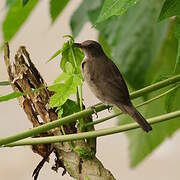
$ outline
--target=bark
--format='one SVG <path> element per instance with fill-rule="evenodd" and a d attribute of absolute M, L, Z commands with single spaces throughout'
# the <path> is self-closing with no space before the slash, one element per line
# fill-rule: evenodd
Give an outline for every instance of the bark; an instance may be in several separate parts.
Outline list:
<path fill-rule="evenodd" d="M 31 60 L 29 54 L 24 46 L 20 47 L 15 56 L 14 63 L 10 62 L 10 52 L 8 43 L 6 43 L 4 47 L 4 58 L 8 73 L 10 82 L 12 87 L 15 92 L 23 92 L 25 95 L 18 98 L 20 106 L 23 108 L 28 118 L 34 127 L 40 126 L 40 125 L 57 119 L 58 117 L 56 109 L 52 109 L 49 105 L 50 98 L 53 93 L 49 91 L 46 84 L 44 80 L 35 66 Z M 43 145 L 37 145 L 32 147 L 33 152 L 37 153 L 43 157 L 43 159 L 37 167 L 34 172 L 35 179 L 36 179 L 40 170 L 43 166 L 44 162 L 49 160 L 49 156 L 52 152 L 56 154 L 55 165 L 51 168 L 56 171 L 57 171 L 59 167 L 64 168 L 64 173 L 68 172 L 69 175 L 75 179 L 82 180 L 113 180 L 115 179 L 109 170 L 105 169 L 102 163 L 98 159 L 95 155 L 90 158 L 85 158 L 81 156 L 74 149 L 77 147 L 82 147 L 89 150 L 95 154 L 96 148 L 96 139 L 91 139 L 87 141 L 83 140 L 79 141 L 58 143 Z M 40 134 L 39 137 L 44 136 L 63 135 L 61 128 L 56 128 L 52 130 L 45 133 Z M 80 131 L 76 128 L 75 123 L 74 123 L 63 126 L 66 133 L 77 133 Z M 83 120 L 86 121 L 92 121 L 92 117 L 88 117 Z M 87 130 L 93 130 L 93 126 L 91 128 Z M 74 148 L 72 148 L 72 144 Z"/>

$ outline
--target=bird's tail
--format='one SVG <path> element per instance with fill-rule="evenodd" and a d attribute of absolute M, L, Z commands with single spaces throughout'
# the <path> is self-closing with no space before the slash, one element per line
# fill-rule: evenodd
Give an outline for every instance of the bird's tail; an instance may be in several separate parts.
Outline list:
<path fill-rule="evenodd" d="M 137 110 L 133 105 L 120 105 L 119 108 L 123 111 L 124 111 L 132 117 L 140 126 L 144 131 L 148 132 L 152 130 L 152 128 L 148 122 L 146 120 Z"/>

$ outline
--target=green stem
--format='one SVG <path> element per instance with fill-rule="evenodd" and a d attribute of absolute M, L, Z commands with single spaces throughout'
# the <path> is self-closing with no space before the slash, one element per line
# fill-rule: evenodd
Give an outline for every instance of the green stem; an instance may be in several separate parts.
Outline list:
<path fill-rule="evenodd" d="M 77 94 L 78 102 L 80 106 L 80 110 L 82 110 L 82 85 L 80 85 L 80 94 L 78 88 L 77 89 Z M 74 52 L 72 45 L 70 48 L 71 48 L 71 51 L 74 64 L 75 68 L 77 68 L 77 62 Z"/>
<path fill-rule="evenodd" d="M 61 125 L 70 123 L 77 120 L 77 119 L 85 117 L 94 113 L 93 109 L 91 108 L 89 108 L 84 110 L 73 114 L 62 118 L 45 124 L 26 131 L 21 132 L 11 136 L 5 137 L 0 139 L 0 146 L 3 145 L 8 144 L 12 142 L 20 140 L 28 137 L 35 136 L 41 133 L 60 126 Z M 177 82 L 180 81 L 180 74 L 170 78 L 157 83 L 151 85 L 135 92 L 131 93 L 130 97 L 133 99 L 145 94 L 156 90 L 162 88 L 166 86 Z M 102 104 L 95 107 L 97 112 L 101 111 L 107 108 L 108 107 Z"/>
<path fill-rule="evenodd" d="M 84 110 L 83 109 L 82 104 L 82 83 L 80 86 L 80 92 L 79 94 L 79 90 L 77 86 L 77 94 L 76 95 L 78 105 L 79 103 L 80 111 Z M 71 45 L 70 49 L 71 47 L 71 50 L 73 61 L 76 69 L 77 67 L 77 63 L 73 48 Z M 83 120 L 84 119 L 80 118 L 79 122 L 83 124 Z"/>
<path fill-rule="evenodd" d="M 177 75 L 176 75 L 165 80 L 158 82 L 146 87 L 136 91 L 132 93 L 131 93 L 130 97 L 132 98 L 130 99 L 133 99 L 148 93 L 153 91 L 156 90 L 160 89 L 167 86 L 171 84 L 173 84 L 180 81 L 180 74 L 179 74 Z"/>
<path fill-rule="evenodd" d="M 139 104 L 135 106 L 137 108 L 152 102 L 164 96 L 178 88 L 179 88 L 179 85 L 178 85 L 174 87 L 161 94 L 150 99 Z M 118 113 L 116 113 L 112 115 L 102 118 L 99 119 L 95 121 L 87 123 L 86 125 L 85 123 L 85 127 L 86 127 L 98 124 L 106 121 L 113 118 L 118 116 L 124 113 L 120 112 Z"/>
<path fill-rule="evenodd" d="M 77 68 L 77 64 L 76 59 L 74 53 L 74 51 L 71 45 L 70 49 L 71 49 L 72 56 L 74 63 L 75 68 Z"/>
<path fill-rule="evenodd" d="M 80 107 L 80 99 L 79 95 L 78 86 L 77 88 L 76 97 L 78 106 Z"/>
<path fill-rule="evenodd" d="M 102 136 L 109 135 L 126 131 L 134 129 L 139 128 L 139 125 L 136 123 L 130 123 L 128 124 L 127 124 L 115 127 L 99 130 L 94 131 L 84 132 L 77 134 L 73 134 L 61 136 L 55 136 L 36 138 L 31 138 L 23 140 L 6 145 L 6 147 L 20 146 L 29 145 L 42 144 L 46 144 L 68 141 L 84 139 L 98 137 Z M 160 122 L 172 119 L 180 116 L 180 110 L 166 114 L 154 117 L 147 120 L 150 124 L 154 124 Z"/>
<path fill-rule="evenodd" d="M 79 96 L 80 100 L 80 103 L 79 101 L 80 105 L 80 109 L 82 112 L 83 109 L 83 105 L 82 101 L 83 97 L 82 92 L 82 85 L 80 85 L 80 98 Z"/>
<path fill-rule="evenodd" d="M 23 139 L 28 137 L 35 136 L 43 132 L 45 132 L 49 130 L 53 129 L 62 125 L 70 123 L 77 120 L 77 119 L 82 118 L 94 113 L 93 109 L 89 108 L 89 109 L 84 110 L 70 115 L 56 120 L 45 124 L 38 127 L 33 128 L 29 130 L 18 133 L 14 135 L 3 138 L 0 138 L 0 146 L 4 144 L 6 144 Z M 96 106 L 96 111 L 98 112 L 103 110 L 107 107 L 104 105 L 98 105 L 100 106 Z"/>
<path fill-rule="evenodd" d="M 10 85 L 10 82 L 8 81 L 1 81 L 0 84 L 0 86 L 6 86 Z"/>

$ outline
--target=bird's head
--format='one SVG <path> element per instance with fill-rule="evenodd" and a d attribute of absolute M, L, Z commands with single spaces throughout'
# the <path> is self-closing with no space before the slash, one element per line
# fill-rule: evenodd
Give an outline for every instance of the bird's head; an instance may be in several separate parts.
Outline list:
<path fill-rule="evenodd" d="M 92 57 L 96 56 L 95 57 L 104 55 L 104 54 L 103 50 L 101 46 L 98 42 L 91 40 L 87 40 L 81 43 L 74 43 L 74 47 L 76 47 L 81 48 L 83 52 L 84 52 L 87 57 Z"/>

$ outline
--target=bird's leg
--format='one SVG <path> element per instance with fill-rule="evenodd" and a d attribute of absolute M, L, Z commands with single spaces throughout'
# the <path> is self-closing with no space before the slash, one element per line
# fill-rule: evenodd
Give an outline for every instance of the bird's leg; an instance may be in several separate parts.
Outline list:
<path fill-rule="evenodd" d="M 96 118 L 98 118 L 98 114 L 96 110 L 95 106 L 91 106 L 90 108 L 91 108 L 96 116 Z"/>
<path fill-rule="evenodd" d="M 108 110 L 109 113 L 111 113 L 113 106 L 108 104 L 106 106 Z"/>

